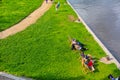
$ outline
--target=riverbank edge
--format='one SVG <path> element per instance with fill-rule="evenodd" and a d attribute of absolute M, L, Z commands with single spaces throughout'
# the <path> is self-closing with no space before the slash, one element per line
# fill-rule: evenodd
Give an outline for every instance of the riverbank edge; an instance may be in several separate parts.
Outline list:
<path fill-rule="evenodd" d="M 95 40 L 96 42 L 97 40 L 97 42 L 107 55 L 108 55 L 112 58 L 114 63 L 115 63 L 118 69 L 120 70 L 120 64 L 117 60 L 112 54 L 105 46 L 99 39 L 95 34 L 85 22 L 75 9 L 69 1 L 70 0 L 66 0 L 67 2 L 77 15 L 81 21 L 85 26 L 86 29 L 88 30 Z"/>

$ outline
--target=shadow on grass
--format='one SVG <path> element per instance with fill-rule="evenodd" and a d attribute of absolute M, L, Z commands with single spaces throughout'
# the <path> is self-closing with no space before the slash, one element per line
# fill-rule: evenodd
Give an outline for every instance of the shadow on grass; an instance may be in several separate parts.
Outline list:
<path fill-rule="evenodd" d="M 116 69 L 113 71 L 114 72 L 110 74 L 114 75 L 112 76 L 116 78 L 120 76 L 120 70 L 118 69 Z M 109 75 L 109 74 L 108 73 L 108 75 Z"/>
<path fill-rule="evenodd" d="M 68 77 L 64 78 L 60 78 L 53 76 L 49 75 L 45 77 L 34 77 L 34 80 L 85 80 L 85 77 L 83 76 L 74 77 L 70 77 L 66 78 Z"/>
<path fill-rule="evenodd" d="M 118 78 L 116 77 L 120 76 L 120 70 L 118 69 L 116 69 L 112 72 L 114 73 L 109 73 L 113 75 L 114 78 Z M 107 75 L 106 77 L 101 80 L 109 80 Z M 109 75 L 109 74 L 108 73 L 108 75 Z"/>
<path fill-rule="evenodd" d="M 92 58 L 95 60 L 95 64 L 94 65 L 95 69 L 94 73 L 99 72 L 99 69 L 97 68 L 98 66 L 98 60 L 100 59 L 96 58 Z"/>
<path fill-rule="evenodd" d="M 111 80 L 107 78 L 109 77 L 105 77 L 105 78 L 101 80 Z"/>

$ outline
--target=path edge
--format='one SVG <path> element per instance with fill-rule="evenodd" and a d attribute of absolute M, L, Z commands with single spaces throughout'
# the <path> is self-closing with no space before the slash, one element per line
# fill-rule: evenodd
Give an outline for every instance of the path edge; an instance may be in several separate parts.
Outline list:
<path fill-rule="evenodd" d="M 48 4 L 47 2 L 47 8 L 46 6 L 44 7 L 43 7 L 45 3 L 46 5 L 46 1 L 43 0 L 43 2 L 40 7 L 39 7 L 32 12 L 19 22 L 15 24 L 9 28 L 4 30 L 0 32 L 0 40 L 3 39 L 4 39 L 15 34 L 24 30 L 31 25 L 35 23 L 36 23 L 37 20 L 41 17 L 49 10 L 52 5 L 51 1 L 49 0 Z M 46 8 L 43 12 L 42 14 L 42 12 L 40 13 L 37 12 L 40 10 L 44 10 L 40 8 L 43 8 L 41 7 Z M 24 27 L 18 27 L 21 25 L 22 26 L 24 23 L 25 26 Z M 35 16 L 37 15 L 33 15 L 33 14 L 37 13 L 39 14 L 37 14 L 38 17 Z M 32 16 L 32 17 L 31 18 L 31 16 Z M 35 19 L 32 19 L 33 18 Z M 26 23 L 26 21 L 27 21 L 27 22 Z M 12 30 L 12 31 L 11 32 L 11 30 Z"/>

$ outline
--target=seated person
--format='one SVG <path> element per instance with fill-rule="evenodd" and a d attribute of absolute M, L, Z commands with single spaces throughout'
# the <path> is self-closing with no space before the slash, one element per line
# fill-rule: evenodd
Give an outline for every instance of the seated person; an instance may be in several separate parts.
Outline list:
<path fill-rule="evenodd" d="M 89 69 L 93 71 L 95 70 L 93 65 L 93 61 L 90 59 L 88 59 L 88 64 L 87 64 Z"/>
<path fill-rule="evenodd" d="M 70 49 L 74 50 L 78 49 L 76 50 L 80 50 L 83 51 L 88 49 L 83 47 L 85 46 L 84 45 L 78 41 L 77 41 L 74 39 L 72 39 L 71 46 L 72 44 L 72 48 Z"/>
<path fill-rule="evenodd" d="M 85 55 L 83 51 L 80 55 L 81 55 L 82 59 L 82 66 L 84 66 L 88 68 L 92 71 L 94 71 L 95 70 L 94 65 L 94 60 L 91 59 L 93 59 L 91 55 L 87 54 L 89 55 Z"/>
<path fill-rule="evenodd" d="M 92 71 L 96 70 L 94 69 L 92 61 L 88 61 L 87 59 L 83 58 L 82 59 L 82 66 L 83 66 L 87 68 Z"/>
<path fill-rule="evenodd" d="M 92 56 L 88 54 L 85 55 L 83 51 L 81 54 L 80 54 L 82 58 L 88 59 L 92 59 Z"/>

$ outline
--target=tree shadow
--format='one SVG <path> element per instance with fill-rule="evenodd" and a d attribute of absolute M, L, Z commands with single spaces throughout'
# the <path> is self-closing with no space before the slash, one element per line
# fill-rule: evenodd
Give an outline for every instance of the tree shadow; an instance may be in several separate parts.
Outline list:
<path fill-rule="evenodd" d="M 48 75 L 44 77 L 38 76 L 40 77 L 31 77 L 35 80 L 85 80 L 85 77 L 84 76 L 72 77 L 68 77 L 60 78 L 52 75 Z"/>
<path fill-rule="evenodd" d="M 0 8 L 2 5 L 2 0 L 0 0 Z"/>
<path fill-rule="evenodd" d="M 111 80 L 107 78 L 109 77 L 106 77 L 101 80 Z"/>
<path fill-rule="evenodd" d="M 85 77 L 81 76 L 77 77 L 73 77 L 67 78 L 61 78 L 57 80 L 85 80 Z"/>

